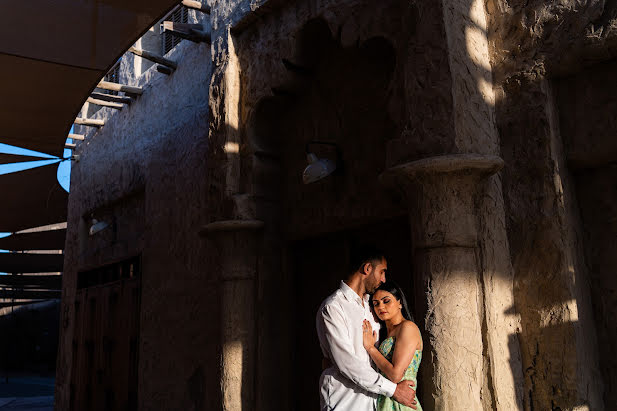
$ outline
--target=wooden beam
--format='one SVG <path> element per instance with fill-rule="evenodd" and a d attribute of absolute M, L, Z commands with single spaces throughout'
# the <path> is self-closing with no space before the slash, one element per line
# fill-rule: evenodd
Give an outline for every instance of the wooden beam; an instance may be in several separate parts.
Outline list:
<path fill-rule="evenodd" d="M 197 43 L 205 42 L 206 43 L 211 44 L 211 40 L 209 34 L 202 31 L 191 29 L 189 33 L 167 29 L 165 31 L 177 37 L 191 41 Z"/>
<path fill-rule="evenodd" d="M 99 106 L 108 107 L 121 110 L 123 108 L 123 104 L 110 102 L 105 101 L 96 99 L 89 97 L 87 100 L 88 103 L 97 105 Z"/>
<path fill-rule="evenodd" d="M 128 51 L 136 55 L 162 65 L 168 67 L 172 69 L 173 72 L 177 67 L 177 63 L 174 61 L 163 57 L 145 50 L 141 50 L 134 47 L 130 47 Z"/>
<path fill-rule="evenodd" d="M 181 4 L 188 8 L 197 10 L 207 14 L 210 14 L 211 10 L 209 6 L 198 1 L 188 0 L 183 0 Z"/>
<path fill-rule="evenodd" d="M 72 149 L 76 148 L 76 144 L 70 143 L 65 143 L 65 148 L 68 149 Z"/>
<path fill-rule="evenodd" d="M 90 96 L 93 98 L 100 100 L 119 103 L 130 104 L 132 101 L 132 99 L 128 97 L 102 93 L 96 92 L 92 92 Z"/>
<path fill-rule="evenodd" d="M 162 65 L 157 65 L 156 68 L 157 71 L 163 74 L 169 75 L 173 73 L 173 69 L 169 67 Z"/>
<path fill-rule="evenodd" d="M 104 81 L 100 81 L 96 87 L 107 90 L 116 91 L 120 91 L 138 95 L 142 95 L 143 91 L 141 87 L 137 87 L 125 85 L 117 83 L 110 82 Z"/>
<path fill-rule="evenodd" d="M 164 30 L 183 32 L 189 34 L 190 30 L 203 30 L 203 26 L 204 25 L 200 24 L 180 23 L 171 21 L 164 21 L 163 26 Z"/>
<path fill-rule="evenodd" d="M 74 124 L 96 127 L 100 127 L 104 125 L 104 120 L 91 119 L 83 118 L 76 118 L 74 122 Z"/>
<path fill-rule="evenodd" d="M 78 140 L 83 141 L 85 138 L 85 136 L 80 134 L 69 134 L 68 137 L 74 140 Z"/>

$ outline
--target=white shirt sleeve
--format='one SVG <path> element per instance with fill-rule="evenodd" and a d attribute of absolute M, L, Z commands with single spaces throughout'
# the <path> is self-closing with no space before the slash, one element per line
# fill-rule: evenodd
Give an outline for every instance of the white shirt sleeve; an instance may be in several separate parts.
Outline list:
<path fill-rule="evenodd" d="M 354 383 L 367 391 L 383 395 L 391 398 L 396 389 L 397 385 L 378 373 L 369 365 L 354 354 L 353 345 L 346 331 L 346 323 L 342 311 L 333 305 L 326 305 L 322 310 L 320 314 L 320 321 L 323 321 L 323 330 L 333 358 L 330 359 L 342 374 Z"/>

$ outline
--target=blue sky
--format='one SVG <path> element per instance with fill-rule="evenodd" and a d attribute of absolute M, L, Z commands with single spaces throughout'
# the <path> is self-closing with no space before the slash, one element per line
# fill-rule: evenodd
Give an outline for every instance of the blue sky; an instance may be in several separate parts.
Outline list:
<path fill-rule="evenodd" d="M 26 170 L 55 163 L 59 163 L 57 176 L 59 184 L 68 192 L 70 183 L 70 168 L 71 164 L 70 160 L 63 160 L 55 156 L 0 143 L 0 153 L 5 153 L 30 156 L 35 157 L 40 157 L 42 160 L 21 162 L 0 165 L 0 175 Z M 72 150 L 68 149 L 64 149 L 63 156 L 65 158 L 69 158 L 72 154 Z M 72 142 L 71 138 L 66 140 L 68 143 Z"/>

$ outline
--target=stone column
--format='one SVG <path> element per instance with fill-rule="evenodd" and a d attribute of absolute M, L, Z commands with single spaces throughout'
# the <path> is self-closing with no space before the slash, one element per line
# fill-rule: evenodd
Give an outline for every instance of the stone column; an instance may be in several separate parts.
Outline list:
<path fill-rule="evenodd" d="M 212 266 L 219 270 L 221 326 L 221 380 L 222 406 L 223 411 L 234 411 L 251 410 L 255 402 L 255 385 L 257 345 L 256 338 L 256 293 L 258 253 L 258 235 L 264 224 L 256 220 L 233 220 L 216 222 L 206 225 L 201 233 L 211 240 L 211 244 L 216 248 L 218 264 Z"/>
<path fill-rule="evenodd" d="M 424 342 L 431 351 L 424 354 L 425 361 L 433 363 L 434 369 L 433 380 L 435 387 L 434 397 L 436 410 L 480 410 L 485 409 L 481 391 L 486 384 L 483 366 L 483 293 L 481 283 L 482 266 L 478 254 L 479 231 L 476 201 L 482 187 L 482 180 L 500 169 L 504 162 L 498 157 L 467 154 L 434 157 L 408 163 L 391 168 L 382 174 L 383 183 L 395 186 L 402 190 L 408 202 L 411 221 L 415 274 L 422 279 L 427 296 L 426 331 Z"/>

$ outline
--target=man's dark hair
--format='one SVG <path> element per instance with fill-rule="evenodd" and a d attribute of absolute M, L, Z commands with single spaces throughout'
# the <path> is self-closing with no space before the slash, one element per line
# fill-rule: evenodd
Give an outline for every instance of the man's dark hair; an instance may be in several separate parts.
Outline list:
<path fill-rule="evenodd" d="M 367 263 L 371 263 L 374 267 L 381 262 L 385 258 L 385 254 L 381 250 L 376 247 L 372 245 L 362 244 L 364 245 L 356 245 L 352 246 L 350 256 L 350 263 L 349 270 L 350 268 L 350 273 L 354 273 L 358 271 L 363 271 L 363 266 Z"/>

